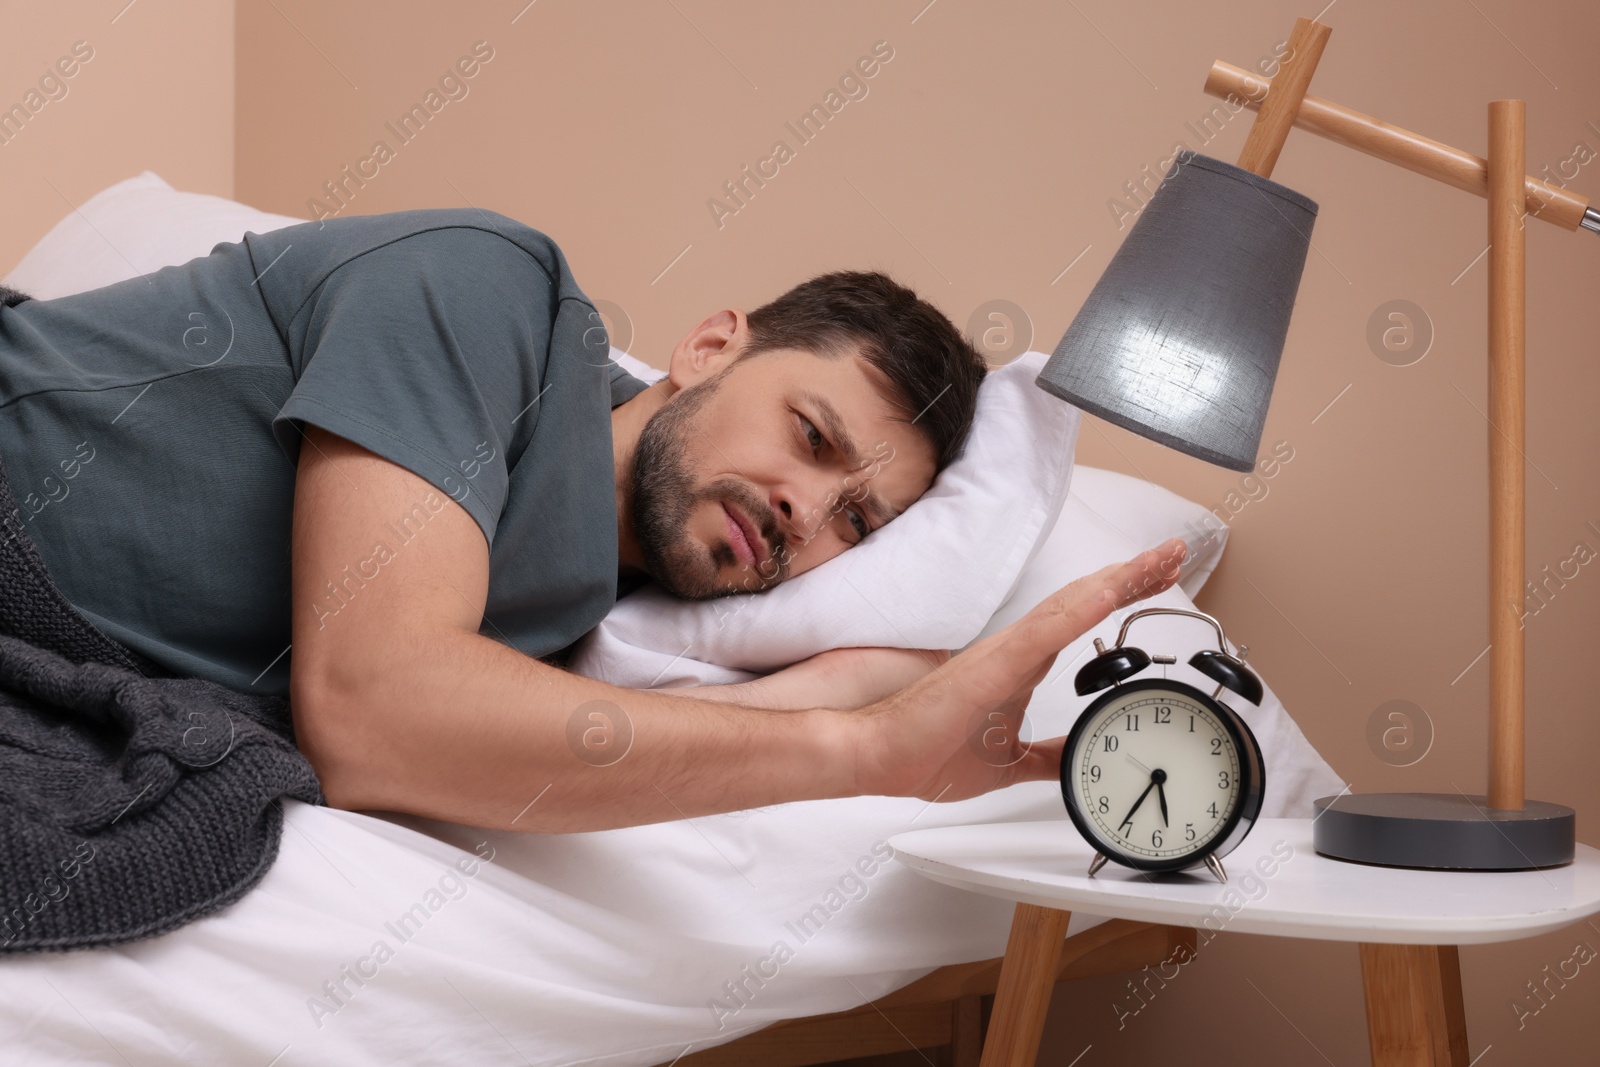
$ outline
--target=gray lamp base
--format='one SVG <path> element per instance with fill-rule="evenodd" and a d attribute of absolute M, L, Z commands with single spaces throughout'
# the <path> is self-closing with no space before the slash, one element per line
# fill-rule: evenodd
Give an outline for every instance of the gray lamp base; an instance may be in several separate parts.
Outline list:
<path fill-rule="evenodd" d="M 1521 870 L 1568 864 L 1575 856 L 1575 810 L 1561 805 L 1529 800 L 1521 810 L 1489 809 L 1485 795 L 1425 793 L 1342 794 L 1314 800 L 1313 845 L 1315 852 L 1334 859 L 1415 869 Z"/>

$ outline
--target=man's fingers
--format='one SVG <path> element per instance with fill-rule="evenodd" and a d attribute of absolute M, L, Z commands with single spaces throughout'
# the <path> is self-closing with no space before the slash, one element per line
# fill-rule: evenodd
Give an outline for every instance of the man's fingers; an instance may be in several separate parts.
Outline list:
<path fill-rule="evenodd" d="M 1179 567 L 1188 548 L 1177 536 L 1170 541 L 1119 563 L 1111 563 L 1056 591 L 1031 612 L 1051 621 L 1071 622 L 1085 616 L 1089 623 L 1066 637 L 1070 640 L 1117 609 L 1170 588 L 1178 579 Z"/>
<path fill-rule="evenodd" d="M 1059 781 L 1061 763 L 1064 756 L 1065 736 L 1034 742 L 1022 759 L 1012 766 L 1014 774 L 1012 782 L 1043 780 Z"/>
<path fill-rule="evenodd" d="M 1109 565 L 1068 585 L 1038 605 L 1018 623 L 1036 644 L 1037 654 L 1054 654 L 1117 609 L 1165 590 L 1176 582 L 1186 547 L 1181 539 L 1173 538 L 1164 544 L 1123 562 Z"/>
<path fill-rule="evenodd" d="M 1175 583 L 1186 547 L 1178 538 L 1124 562 L 1108 565 L 1067 585 L 1040 603 L 1021 619 L 969 647 L 964 654 L 973 668 L 986 661 L 990 668 L 966 673 L 980 687 L 970 695 L 979 701 L 1000 699 L 1014 691 L 1041 671 L 1047 672 L 1054 655 L 1120 606 L 1160 592 Z"/>
<path fill-rule="evenodd" d="M 1187 545 L 1180 538 L 1171 538 L 1166 542 L 1121 565 L 1116 590 L 1118 596 L 1113 607 L 1120 607 L 1163 591 L 1175 584 L 1180 572 L 1181 564 L 1187 553 Z M 1133 575 L 1125 574 L 1130 570 L 1135 571 Z M 1149 563 L 1144 562 L 1147 556 L 1151 559 Z"/>

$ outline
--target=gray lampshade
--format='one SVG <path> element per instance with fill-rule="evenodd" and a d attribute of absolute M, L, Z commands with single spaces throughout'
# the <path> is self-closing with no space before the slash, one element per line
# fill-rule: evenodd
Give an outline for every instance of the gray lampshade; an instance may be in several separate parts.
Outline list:
<path fill-rule="evenodd" d="M 1086 411 L 1187 454 L 1239 472 L 1253 468 L 1317 209 L 1315 202 L 1289 188 L 1228 163 L 1186 150 L 1179 154 L 1037 378 L 1038 386 Z"/>

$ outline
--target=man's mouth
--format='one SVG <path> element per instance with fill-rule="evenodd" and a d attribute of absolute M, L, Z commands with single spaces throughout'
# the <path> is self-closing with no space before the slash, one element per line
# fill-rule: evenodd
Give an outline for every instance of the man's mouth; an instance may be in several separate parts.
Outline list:
<path fill-rule="evenodd" d="M 765 541 L 751 521 L 737 508 L 724 504 L 729 543 L 740 562 L 751 568 L 757 568 L 765 562 L 767 555 L 767 549 Z"/>

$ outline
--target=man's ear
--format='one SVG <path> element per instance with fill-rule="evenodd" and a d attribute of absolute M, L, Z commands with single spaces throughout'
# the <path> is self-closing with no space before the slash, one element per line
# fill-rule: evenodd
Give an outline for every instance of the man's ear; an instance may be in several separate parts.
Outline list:
<path fill-rule="evenodd" d="M 748 326 L 745 312 L 738 309 L 723 309 L 707 317 L 677 344 L 672 353 L 669 365 L 668 378 L 675 391 L 685 389 L 709 378 L 731 364 L 744 350 L 748 337 Z"/>

